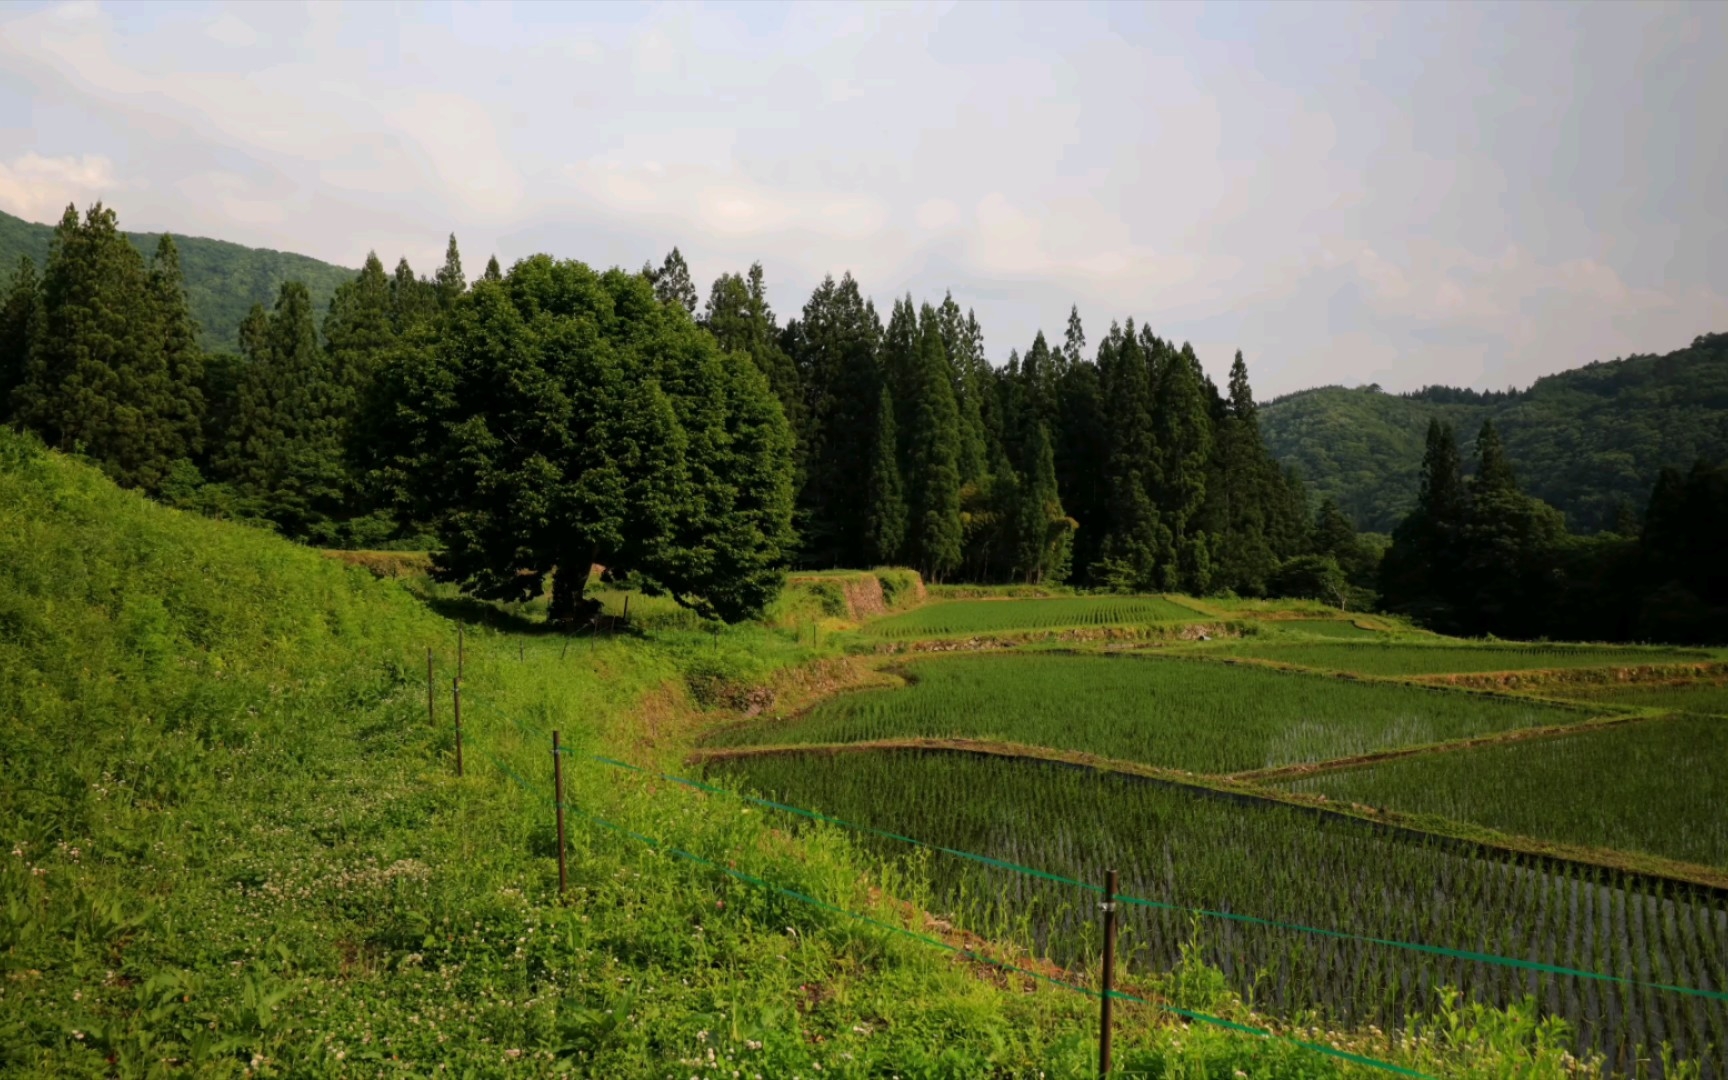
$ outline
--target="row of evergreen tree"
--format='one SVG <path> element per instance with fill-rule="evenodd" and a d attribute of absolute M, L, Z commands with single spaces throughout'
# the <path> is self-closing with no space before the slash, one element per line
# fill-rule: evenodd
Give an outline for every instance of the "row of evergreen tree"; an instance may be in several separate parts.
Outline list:
<path fill-rule="evenodd" d="M 97 206 L 81 217 L 69 206 L 43 271 L 21 265 L 0 310 L 0 411 L 56 447 L 86 454 L 122 482 L 205 512 L 270 521 L 286 534 L 328 546 L 436 541 L 453 558 L 507 544 L 494 506 L 491 540 L 476 540 L 476 507 L 454 508 L 450 477 L 492 453 L 473 425 L 510 444 L 549 424 L 571 445 L 603 440 L 625 420 L 584 419 L 563 400 L 602 393 L 567 376 L 593 350 L 611 351 L 663 389 L 696 473 L 719 468 L 701 440 L 728 443 L 728 417 L 701 419 L 673 387 L 704 380 L 637 352 L 647 336 L 692 355 L 745 356 L 777 402 L 788 445 L 785 483 L 795 494 L 796 540 L 758 521 L 764 549 L 809 566 L 914 565 L 932 580 L 1063 582 L 1129 590 L 1299 592 L 1342 600 L 1372 580 L 1372 559 L 1333 505 L 1312 522 L 1300 480 L 1280 469 L 1265 449 L 1244 361 L 1239 353 L 1221 392 L 1190 349 L 1129 322 L 1111 325 L 1091 355 L 1077 310 L 1057 348 L 1041 334 L 1000 368 L 988 362 L 980 323 L 947 295 L 939 305 L 896 299 L 885 322 L 851 276 L 825 280 L 784 327 L 768 303 L 762 266 L 718 278 L 702 304 L 679 250 L 635 275 L 596 275 L 545 259 L 525 260 L 505 275 L 494 259 L 471 287 L 452 236 L 444 265 L 430 278 L 417 277 L 404 259 L 391 276 L 374 254 L 320 314 L 299 282 L 283 284 L 272 308 L 255 307 L 239 330 L 240 356 L 201 354 L 171 238 L 147 265 L 119 231 L 113 210 Z M 506 381 L 525 377 L 498 357 L 512 348 L 556 392 L 533 408 L 459 415 L 448 390 L 483 369 Z M 501 456 L 486 467 L 516 474 L 472 478 L 475 491 L 518 490 L 534 470 L 597 470 L 549 446 L 528 457 Z M 532 567 L 482 572 L 471 558 L 466 579 L 500 594 Z M 693 596 L 725 592 L 711 575 L 693 574 L 685 588 Z M 698 546 L 688 522 L 654 542 Z M 757 475 L 753 496 L 772 504 L 778 478 Z M 611 540 L 588 545 L 616 560 L 629 544 Z M 440 448 L 464 445 L 474 460 L 451 459 Z M 635 310 L 637 286 L 660 313 Z M 478 324 L 493 338 L 484 348 L 468 336 Z"/>
<path fill-rule="evenodd" d="M 850 275 L 822 281 L 797 316 L 781 328 L 766 300 L 761 267 L 717 279 L 701 312 L 687 266 L 676 248 L 659 267 L 642 268 L 664 303 L 683 307 L 726 348 L 747 352 L 769 379 L 796 433 L 800 559 L 812 566 L 912 565 L 932 580 L 1062 582 L 1123 589 L 1257 594 L 1314 580 L 1301 560 L 1321 559 L 1337 579 L 1340 559 L 1355 572 L 1358 588 L 1370 577 L 1352 530 L 1326 551 L 1309 519 L 1306 495 L 1298 478 L 1280 469 L 1265 448 L 1245 364 L 1238 353 L 1223 394 L 1202 368 L 1191 347 L 1164 341 L 1132 321 L 1112 325 L 1091 357 L 1078 311 L 1072 309 L 1062 344 L 1054 349 L 1042 333 L 999 368 L 988 362 L 979 320 L 946 295 L 940 305 L 896 299 L 885 323 Z M 1335 527 L 1344 517 L 1331 505 L 1321 515 Z"/>
<path fill-rule="evenodd" d="M 1530 639 L 1728 642 L 1728 562 L 1717 553 L 1728 530 L 1728 466 L 1698 462 L 1685 474 L 1672 467 L 1661 470 L 1641 523 L 1628 513 L 1609 531 L 1588 535 L 1569 534 L 1562 513 L 1521 491 L 1495 427 L 1485 422 L 1476 439 L 1474 473 L 1466 480 L 1454 430 L 1435 419 L 1429 429 L 1416 506 L 1396 530 L 1377 578 L 1384 604 L 1445 632 Z"/>

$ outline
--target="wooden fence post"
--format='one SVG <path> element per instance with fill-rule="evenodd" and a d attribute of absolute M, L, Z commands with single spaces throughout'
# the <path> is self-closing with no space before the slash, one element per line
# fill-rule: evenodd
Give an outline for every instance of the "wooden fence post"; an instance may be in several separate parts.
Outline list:
<path fill-rule="evenodd" d="M 562 762 L 559 732 L 555 729 L 552 733 L 552 750 L 554 765 L 554 792 L 555 796 L 559 893 L 563 895 L 567 887 L 565 812 L 562 773 Z"/>
<path fill-rule="evenodd" d="M 456 773 L 459 778 L 464 775 L 463 752 L 463 734 L 461 718 L 461 677 L 457 676 L 453 681 L 453 703 L 456 761 Z"/>
<path fill-rule="evenodd" d="M 1111 1071 L 1113 1042 L 1113 983 L 1115 956 L 1116 920 L 1118 871 L 1110 868 L 1106 873 L 1103 901 L 1100 906 L 1103 913 L 1103 949 L 1101 986 L 1100 1077 L 1107 1077 Z"/>

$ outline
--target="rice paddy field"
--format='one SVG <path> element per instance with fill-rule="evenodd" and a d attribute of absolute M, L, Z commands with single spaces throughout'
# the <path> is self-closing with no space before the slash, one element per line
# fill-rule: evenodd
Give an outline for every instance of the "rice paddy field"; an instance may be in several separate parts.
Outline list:
<path fill-rule="evenodd" d="M 752 725 L 722 733 L 713 740 L 718 745 L 841 743 L 912 737 L 995 740 L 1089 753 L 1192 772 L 1228 773 L 1323 761 L 1375 751 L 1589 719 L 1591 711 L 1448 689 L 1363 682 L 1200 660 L 1139 656 L 1059 655 L 1043 653 L 931 658 L 904 666 L 909 687 L 848 694 L 828 700 L 791 722 Z"/>
<path fill-rule="evenodd" d="M 1548 738 L 1412 757 L 1300 778 L 1281 785 L 1290 790 L 1323 794 L 1332 799 L 1441 816 L 1540 839 L 1643 853 L 1728 869 L 1728 719 L 1720 717 L 1681 715 Z"/>
<path fill-rule="evenodd" d="M 1210 651 L 1226 655 L 1279 662 L 1323 670 L 1385 676 L 1405 676 L 1702 663 L 1716 658 L 1706 650 L 1575 645 L 1505 645 L 1421 644 L 1391 641 L 1289 643 L 1272 641 L 1243 641 L 1215 645 Z"/>
<path fill-rule="evenodd" d="M 1573 698 L 1585 702 L 1599 702 L 1604 704 L 1675 710 L 1728 716 L 1728 680 L 1704 680 L 1690 683 L 1685 682 L 1623 685 L 1606 688 L 1581 687 L 1555 689 L 1554 696 Z"/>
<path fill-rule="evenodd" d="M 1526 995 L 1572 1026 L 1579 1051 L 1601 1051 L 1621 1073 L 1638 1071 L 1664 1042 L 1710 1077 L 1728 1076 L 1728 1004 L 1653 988 L 1650 983 L 1718 991 L 1728 988 L 1728 903 L 1718 891 L 1606 869 L 1509 854 L 1321 812 L 1052 763 L 940 752 L 887 751 L 838 755 L 768 755 L 716 763 L 709 776 L 852 821 L 1083 882 L 1096 882 L 1106 866 L 1121 870 L 1123 945 L 1133 971 L 1169 971 L 1195 946 L 1239 994 L 1273 1015 L 1318 1014 L 1333 1024 L 1398 1027 L 1406 1016 L 1436 1007 L 1438 986 L 1458 987 L 1468 999 L 1503 1004 Z M 1085 965 L 1097 955 L 1096 893 L 1077 885 L 864 835 L 864 841 L 905 880 L 924 881 L 930 908 L 993 937 L 1019 939 L 1064 964 Z M 1453 952 L 1483 953 L 1602 974 L 1613 981 L 1486 963 Z M 1388 941 L 1422 943 L 1428 952 L 1395 948 Z"/>
<path fill-rule="evenodd" d="M 957 600 L 937 602 L 868 624 L 866 632 L 873 636 L 897 639 L 991 633 L 1148 624 L 1166 622 L 1203 622 L 1207 616 L 1159 596 L 1079 596 L 1050 598 Z"/>

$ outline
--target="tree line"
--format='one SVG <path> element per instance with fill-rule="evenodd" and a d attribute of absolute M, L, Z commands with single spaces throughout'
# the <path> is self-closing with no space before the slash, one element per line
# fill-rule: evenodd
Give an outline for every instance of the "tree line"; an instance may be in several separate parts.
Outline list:
<path fill-rule="evenodd" d="M 429 546 L 438 550 L 438 574 L 487 599 L 528 599 L 551 583 L 554 618 L 581 620 L 590 564 L 717 618 L 748 618 L 772 599 L 785 567 L 912 565 L 933 581 L 1069 583 L 1098 589 L 1318 597 L 1348 607 L 1386 601 L 1457 629 L 1503 633 L 1529 617 L 1532 580 L 1550 581 L 1555 558 L 1577 579 L 1581 557 L 1557 514 L 1519 492 L 1495 440 L 1486 436 L 1475 480 L 1451 482 L 1444 459 L 1425 465 L 1422 498 L 1387 554 L 1329 499 L 1313 511 L 1302 481 L 1269 454 L 1242 354 L 1219 388 L 1192 351 L 1131 320 L 1111 324 L 1092 350 L 1076 309 L 1056 345 L 1041 333 L 999 367 L 988 362 L 980 322 L 948 295 L 938 305 L 900 297 L 883 318 L 850 275 L 825 279 L 783 326 L 769 304 L 762 265 L 717 278 L 702 301 L 679 250 L 632 274 L 534 255 L 503 271 L 495 258 L 469 283 L 454 236 L 434 275 L 418 277 L 404 258 L 390 274 L 374 254 L 318 313 L 305 286 L 291 280 L 241 322 L 238 354 L 201 352 L 173 240 L 165 235 L 148 263 L 122 236 L 113 210 L 97 205 L 81 217 L 68 206 L 42 271 L 25 259 L 0 305 L 0 415 L 167 502 L 215 515 L 268 522 L 286 535 L 324 546 Z M 1644 624 L 1621 620 L 1613 637 Z"/>
<path fill-rule="evenodd" d="M 1467 480 L 1453 427 L 1435 419 L 1429 426 L 1416 506 L 1398 527 L 1378 573 L 1383 603 L 1444 632 L 1529 639 L 1636 640 L 1706 643 L 1728 641 L 1728 562 L 1719 555 L 1723 535 L 1728 535 L 1728 467 L 1699 460 L 1686 472 L 1665 466 L 1652 489 L 1641 521 L 1628 508 L 1611 529 L 1589 535 L 1571 534 L 1561 512 L 1522 491 L 1493 422 L 1484 422 L 1476 439 L 1473 474 Z"/>

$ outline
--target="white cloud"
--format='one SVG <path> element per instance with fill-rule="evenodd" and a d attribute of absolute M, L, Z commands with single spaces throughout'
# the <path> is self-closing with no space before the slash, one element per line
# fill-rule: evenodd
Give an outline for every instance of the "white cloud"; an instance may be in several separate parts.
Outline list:
<path fill-rule="evenodd" d="M 976 306 L 997 360 L 1041 328 L 1057 334 L 1075 302 L 1097 340 L 1109 320 L 1131 315 L 1196 346 L 1215 371 L 1243 347 L 1262 395 L 1322 382 L 1520 381 L 1601 355 L 1671 348 L 1728 323 L 1728 224 L 1716 203 L 1728 142 L 1706 103 L 1728 96 L 1728 78 L 1700 44 L 1728 32 L 1728 7 L 1509 8 L 1492 19 L 1470 8 L 1285 9 L 958 5 L 633 8 L 337 5 L 116 9 L 89 4 L 0 10 L 0 206 L 39 220 L 118 191 L 123 224 L 226 237 L 357 265 L 369 247 L 428 269 L 453 229 L 473 262 L 500 236 L 505 261 L 545 248 L 562 257 L 637 265 L 678 243 L 701 280 L 762 260 L 783 315 L 797 310 L 821 275 L 850 269 L 880 302 L 907 291 Z M 1663 109 L 1642 105 L 1660 74 Z"/>
<path fill-rule="evenodd" d="M 113 162 L 99 154 L 48 158 L 34 152 L 25 152 L 10 163 L 0 162 L 0 208 L 27 220 L 47 222 L 57 220 L 68 203 L 75 204 L 81 210 L 91 203 L 106 199 L 128 187 L 116 178 Z"/>

